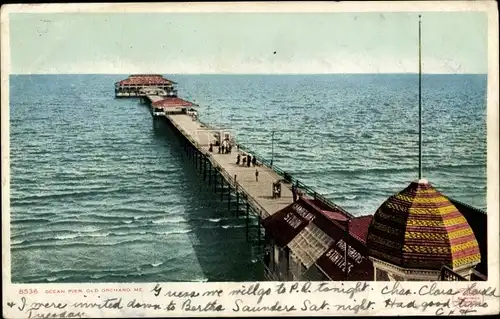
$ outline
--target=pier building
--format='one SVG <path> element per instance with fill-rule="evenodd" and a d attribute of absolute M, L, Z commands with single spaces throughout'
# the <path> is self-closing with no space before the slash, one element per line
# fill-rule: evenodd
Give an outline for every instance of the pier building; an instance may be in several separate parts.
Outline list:
<path fill-rule="evenodd" d="M 266 280 L 337 280 L 487 280 L 487 219 L 486 212 L 441 194 L 425 180 L 413 182 L 403 191 L 387 199 L 373 215 L 355 216 L 330 201 L 277 166 L 243 145 L 238 145 L 228 129 L 210 127 L 190 112 L 195 104 L 177 97 L 168 97 L 151 94 L 141 98 L 151 109 L 153 114 L 158 111 L 156 118 L 166 121 L 173 137 L 178 141 L 188 160 L 217 198 L 227 202 L 229 211 L 239 218 L 244 218 L 246 237 L 263 269 L 262 278 Z M 219 152 L 213 145 L 220 145 L 222 140 L 228 140 L 235 150 L 229 153 Z M 256 157 L 255 166 L 236 162 L 236 153 L 243 157 Z M 274 187 L 280 184 L 279 196 L 274 196 Z M 256 170 L 260 173 L 256 179 Z"/>
<path fill-rule="evenodd" d="M 465 218 L 452 202 L 438 191 L 424 178 L 411 183 L 405 189 L 386 200 L 377 210 L 369 227 L 367 245 L 374 267 L 374 280 L 395 280 L 399 281 L 434 280 L 440 276 L 443 267 L 456 273 L 465 279 L 470 279 L 473 274 L 478 272 L 475 268 L 481 261 L 480 249 L 473 230 Z"/>
<path fill-rule="evenodd" d="M 145 96 L 149 94 L 172 97 L 176 97 L 177 95 L 176 83 L 163 77 L 162 75 L 154 74 L 149 75 L 147 74 L 137 74 L 135 75 L 131 75 L 126 79 L 115 83 L 115 97 L 132 97 Z"/>

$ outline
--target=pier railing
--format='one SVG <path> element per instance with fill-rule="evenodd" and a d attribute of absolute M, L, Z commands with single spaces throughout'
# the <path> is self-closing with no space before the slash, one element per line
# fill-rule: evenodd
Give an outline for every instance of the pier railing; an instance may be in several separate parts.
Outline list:
<path fill-rule="evenodd" d="M 245 199 L 250 203 L 252 204 L 254 210 L 258 210 L 257 211 L 261 218 L 265 218 L 269 216 L 271 214 L 265 210 L 259 203 L 259 202 L 254 199 L 243 187 L 241 187 L 237 180 L 237 177 L 231 176 L 226 172 L 228 171 L 222 170 L 219 166 L 214 163 L 214 168 L 223 176 L 232 188 L 236 191 L 244 195 Z"/>
<path fill-rule="evenodd" d="M 255 156 L 256 160 L 264 165 L 268 166 L 270 168 L 280 176 L 282 177 L 285 182 L 291 184 L 289 185 L 295 184 L 301 190 L 305 193 L 313 198 L 322 202 L 331 208 L 339 211 L 352 218 L 354 216 L 328 199 L 322 195 L 318 193 L 312 188 L 306 185 L 278 166 L 262 157 L 258 153 L 246 146 L 238 145 L 239 150 L 242 150 Z"/>

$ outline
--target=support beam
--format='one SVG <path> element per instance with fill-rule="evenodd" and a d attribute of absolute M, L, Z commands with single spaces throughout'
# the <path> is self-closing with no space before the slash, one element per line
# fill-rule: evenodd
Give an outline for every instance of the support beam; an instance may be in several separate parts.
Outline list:
<path fill-rule="evenodd" d="M 229 183 L 228 185 L 228 211 L 230 211 L 231 205 L 231 187 Z"/>
<path fill-rule="evenodd" d="M 203 179 L 205 182 L 206 178 L 207 164 L 207 160 L 205 156 L 203 156 Z"/>
<path fill-rule="evenodd" d="M 261 237 L 261 220 L 260 213 L 258 213 L 258 234 L 257 232 L 258 240 L 258 247 L 260 253 Z"/>
<path fill-rule="evenodd" d="M 217 171 L 218 170 L 214 169 L 214 193 L 217 193 L 217 182 L 218 176 Z"/>
<path fill-rule="evenodd" d="M 239 215 L 238 217 L 239 213 L 239 193 L 237 189 L 236 190 L 236 216 L 238 219 Z"/>
<path fill-rule="evenodd" d="M 248 242 L 249 228 L 249 206 L 248 199 L 247 197 L 246 204 L 246 239 Z"/>
<path fill-rule="evenodd" d="M 212 166 L 210 163 L 208 167 L 209 168 L 208 173 L 208 185 L 211 185 L 212 175 Z"/>
<path fill-rule="evenodd" d="M 221 182 L 220 181 L 221 188 L 220 193 L 221 195 L 221 199 L 220 197 L 221 202 L 223 201 L 224 189 L 224 179 L 222 175 L 220 176 Z"/>

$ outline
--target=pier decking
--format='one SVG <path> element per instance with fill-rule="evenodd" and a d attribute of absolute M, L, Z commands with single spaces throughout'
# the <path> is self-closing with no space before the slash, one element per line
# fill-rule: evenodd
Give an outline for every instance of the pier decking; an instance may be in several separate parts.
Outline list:
<path fill-rule="evenodd" d="M 281 184 L 289 187 L 282 187 L 280 198 L 272 198 L 272 184 L 283 178 L 270 168 L 260 163 L 255 167 L 241 164 L 236 164 L 237 151 L 227 154 L 219 154 L 217 151 L 209 152 L 209 142 L 205 135 L 199 134 L 208 128 L 198 121 L 193 120 L 190 116 L 184 114 L 166 115 L 169 121 L 189 140 L 204 154 L 208 157 L 214 167 L 220 168 L 221 174 L 225 176 L 226 180 L 233 188 L 237 188 L 249 195 L 250 199 L 259 209 L 260 217 L 263 218 L 267 217 L 289 205 L 293 202 L 293 198 L 290 184 Z M 256 181 L 255 171 L 258 170 L 258 181 Z"/>

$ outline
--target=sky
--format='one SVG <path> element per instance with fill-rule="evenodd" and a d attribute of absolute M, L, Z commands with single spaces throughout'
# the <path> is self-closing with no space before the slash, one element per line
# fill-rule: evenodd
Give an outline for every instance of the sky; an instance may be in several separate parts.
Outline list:
<path fill-rule="evenodd" d="M 74 74 L 78 73 L 107 74 L 149 73 L 179 74 L 222 73 L 245 74 L 355 73 L 418 73 L 418 12 L 386 13 L 379 12 L 345 13 L 334 12 L 314 13 L 166 13 L 10 13 L 11 74 Z M 422 12 L 422 73 L 487 73 L 487 14 L 482 12 Z"/>

